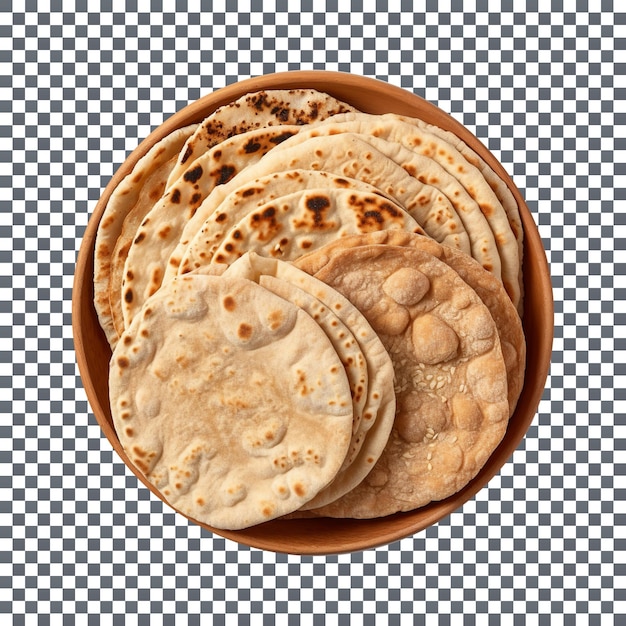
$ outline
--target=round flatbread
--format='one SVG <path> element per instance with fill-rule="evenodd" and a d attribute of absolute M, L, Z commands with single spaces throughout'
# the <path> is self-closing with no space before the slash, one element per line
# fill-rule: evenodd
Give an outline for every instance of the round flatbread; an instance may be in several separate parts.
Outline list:
<path fill-rule="evenodd" d="M 112 348 L 114 348 L 123 329 L 122 325 L 115 322 L 115 311 L 121 310 L 119 290 L 121 283 L 121 272 L 116 271 L 117 267 L 123 266 L 130 243 L 139 223 L 163 194 L 167 178 L 173 168 L 182 145 L 198 126 L 192 125 L 172 132 L 154 145 L 136 164 L 130 173 L 123 179 L 110 196 L 100 221 L 96 236 L 94 259 L 94 304 L 99 321 Z M 117 289 L 111 287 L 116 284 Z"/>
<path fill-rule="evenodd" d="M 518 243 L 518 250 L 520 265 L 523 260 L 523 244 L 524 236 L 519 207 L 513 194 L 504 180 L 471 148 L 455 134 L 419 119 L 391 114 L 387 114 L 388 117 L 395 117 L 416 125 L 437 136 L 456 148 L 465 158 L 472 165 L 479 169 L 501 203 L 506 213 L 512 231 Z M 523 285 L 520 286 L 523 297 Z"/>
<path fill-rule="evenodd" d="M 470 239 L 471 253 L 484 267 L 502 279 L 515 304 L 519 298 L 519 267 L 517 247 L 503 209 L 499 204 L 492 191 L 481 176 L 476 177 L 470 188 L 475 195 L 477 187 L 490 194 L 489 199 L 496 201 L 492 205 L 480 205 L 459 180 L 429 155 L 435 150 L 431 148 L 424 154 L 406 146 L 404 142 L 410 143 L 418 140 L 409 133 L 414 127 L 401 121 L 381 123 L 377 127 L 362 121 L 338 123 L 330 120 L 304 130 L 283 144 L 284 150 L 290 150 L 299 144 L 306 150 L 312 139 L 324 139 L 332 146 L 343 133 L 354 136 L 366 142 L 421 182 L 433 186 L 447 197 L 459 216 Z M 497 220 L 498 229 L 492 228 L 490 221 Z M 462 170 L 472 167 L 466 160 Z M 405 133 L 393 130 L 405 126 Z M 366 120 L 377 119 L 377 116 L 367 116 Z M 506 256 L 499 250 L 504 244 Z M 455 149 L 450 147 L 446 154 Z M 437 148 L 437 154 L 444 150 Z"/>
<path fill-rule="evenodd" d="M 358 486 L 331 504 L 316 510 L 317 514 L 335 517 L 371 518 L 413 509 L 454 494 L 465 486 L 479 471 L 503 437 L 508 420 L 507 383 L 506 369 L 495 324 L 487 308 L 474 291 L 446 264 L 431 255 L 416 248 L 381 245 L 354 247 L 330 256 L 319 250 L 318 254 L 327 260 L 314 275 L 349 298 L 368 320 L 383 342 L 394 364 L 397 408 L 394 426 L 385 449 L 375 467 Z"/>
<path fill-rule="evenodd" d="M 218 528 L 237 529 L 260 523 L 295 510 L 313 498 L 334 477 L 344 460 L 351 439 L 353 414 L 349 385 L 344 368 L 328 337 L 307 313 L 253 282 L 244 279 L 198 274 L 174 279 L 150 299 L 117 344 L 110 366 L 110 397 L 114 426 L 129 458 L 172 506 L 197 520 Z"/>
<path fill-rule="evenodd" d="M 475 211 L 475 204 L 486 220 L 493 234 L 493 238 L 500 260 L 503 284 L 516 306 L 520 302 L 521 260 L 519 252 L 522 231 L 515 226 L 519 219 L 519 212 L 513 228 L 503 205 L 480 169 L 469 162 L 461 152 L 450 142 L 420 125 L 408 122 L 398 115 L 374 115 L 358 112 L 342 114 L 306 129 L 291 140 L 289 145 L 305 142 L 311 137 L 336 135 L 337 133 L 352 132 L 361 135 L 390 157 L 396 159 L 396 155 L 405 163 L 404 167 L 446 192 L 462 217 L 476 221 L 468 205 Z M 421 157 L 407 164 L 407 155 L 397 151 L 398 146 L 403 146 Z M 455 188 L 454 181 L 458 181 L 464 191 L 475 203 L 468 203 L 468 199 Z"/>
<path fill-rule="evenodd" d="M 502 283 L 482 267 L 471 257 L 455 249 L 439 244 L 430 238 L 400 231 L 381 231 L 374 233 L 346 237 L 324 247 L 324 254 L 312 254 L 304 257 L 298 261 L 298 266 L 310 274 L 315 274 L 334 253 L 365 245 L 385 245 L 414 247 L 432 255 L 449 265 L 477 294 L 487 307 L 494 320 L 499 336 L 507 373 L 509 412 L 512 416 L 523 387 L 526 367 L 526 342 L 521 320 Z"/>
<path fill-rule="evenodd" d="M 355 110 L 352 106 L 340 101 L 325 93 L 312 89 L 294 89 L 290 90 L 263 90 L 247 94 L 218 108 L 203 121 L 186 143 L 168 181 L 168 187 L 183 175 L 193 161 L 209 149 L 234 135 L 267 126 L 294 125 L 300 126 L 312 123 L 339 113 Z"/>
<path fill-rule="evenodd" d="M 282 126 L 251 131 L 227 139 L 198 157 L 152 208 L 135 232 L 124 263 L 121 291 L 122 321 L 123 328 L 127 328 L 130 322 L 147 298 L 159 288 L 163 280 L 168 260 L 177 243 L 186 224 L 194 215 L 198 207 L 214 188 L 225 183 L 243 169 L 260 160 L 262 156 L 300 129 L 294 126 Z"/>
<path fill-rule="evenodd" d="M 302 508 L 308 509 L 322 506 L 337 499 L 360 483 L 370 471 L 384 449 L 392 427 L 395 414 L 394 370 L 391 360 L 379 338 L 361 313 L 343 296 L 320 281 L 290 264 L 279 260 L 262 257 L 254 253 L 246 253 L 224 272 L 225 276 L 242 276 L 258 283 L 302 308 L 314 317 L 329 337 L 343 362 L 350 382 L 355 416 L 351 441 L 343 464 L 333 481 Z"/>
<path fill-rule="evenodd" d="M 190 243 L 205 223 L 231 193 L 261 177 L 297 169 L 310 169 L 364 181 L 380 190 L 386 196 L 391 197 L 409 213 L 428 235 L 441 242 L 468 252 L 470 248 L 469 238 L 456 211 L 441 192 L 409 175 L 401 166 L 375 149 L 364 140 L 355 135 L 347 133 L 338 135 L 330 144 L 327 137 L 312 138 L 306 144 L 306 149 L 299 145 L 284 150 L 282 145 L 268 153 L 256 164 L 248 168 L 226 184 L 213 190 L 186 225 L 177 248 L 172 254 L 173 263 L 178 266 Z"/>
<path fill-rule="evenodd" d="M 251 212 L 270 201 L 277 201 L 280 197 L 307 189 L 324 187 L 328 189 L 350 189 L 382 194 L 377 188 L 362 181 L 337 175 L 324 171 L 298 169 L 279 172 L 245 183 L 229 194 L 211 214 L 186 248 L 182 259 L 172 253 L 166 270 L 165 281 L 177 273 L 185 273 L 200 264 L 204 264 L 211 258 L 229 231 L 233 229 L 238 222 Z"/>
<path fill-rule="evenodd" d="M 342 236 L 386 229 L 400 229 L 413 232 L 424 233 L 416 221 L 401 207 L 378 194 L 348 189 L 331 189 L 322 188 L 302 190 L 276 199 L 263 205 L 251 212 L 228 232 L 210 260 L 197 257 L 194 265 L 182 263 L 189 271 L 201 266 L 204 262 L 230 264 L 249 250 L 260 254 L 288 261 L 296 258 Z"/>

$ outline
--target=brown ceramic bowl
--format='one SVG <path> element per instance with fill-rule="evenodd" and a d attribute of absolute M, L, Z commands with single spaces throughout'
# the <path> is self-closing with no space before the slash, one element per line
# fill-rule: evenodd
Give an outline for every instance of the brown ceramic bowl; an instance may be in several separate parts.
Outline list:
<path fill-rule="evenodd" d="M 225 531 L 203 526 L 212 532 L 246 545 L 278 552 L 301 554 L 332 554 L 372 548 L 412 535 L 437 522 L 460 507 L 477 493 L 505 464 L 524 437 L 534 417 L 546 382 L 551 356 L 554 311 L 550 275 L 545 253 L 536 225 L 522 196 L 502 166 L 480 141 L 458 122 L 432 104 L 405 90 L 377 80 L 348 74 L 320 71 L 295 71 L 248 79 L 218 90 L 189 105 L 171 117 L 144 140 L 119 169 L 105 189 L 88 224 L 77 261 L 73 295 L 73 327 L 77 362 L 90 405 L 104 433 L 124 462 L 151 491 L 161 497 L 126 456 L 113 428 L 108 398 L 108 368 L 111 351 L 98 322 L 93 303 L 93 257 L 96 232 L 106 204 L 113 190 L 153 144 L 175 129 L 200 121 L 218 107 L 247 93 L 263 89 L 314 88 L 328 93 L 366 112 L 377 114 L 391 112 L 418 117 L 455 133 L 486 161 L 507 183 L 518 202 L 525 231 L 523 269 L 525 292 L 524 328 L 527 340 L 527 375 L 520 399 L 503 440 L 476 478 L 461 491 L 446 499 L 413 511 L 370 520 L 304 519 L 271 521 L 242 531 Z"/>

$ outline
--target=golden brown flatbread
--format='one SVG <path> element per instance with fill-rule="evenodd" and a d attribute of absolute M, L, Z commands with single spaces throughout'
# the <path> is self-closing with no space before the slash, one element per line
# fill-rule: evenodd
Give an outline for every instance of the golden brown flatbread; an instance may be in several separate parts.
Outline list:
<path fill-rule="evenodd" d="M 434 256 L 416 248 L 384 245 L 363 245 L 325 255 L 324 248 L 295 264 L 305 270 L 312 257 L 319 256 L 325 262 L 317 264 L 315 276 L 347 297 L 366 317 L 387 349 L 394 364 L 397 407 L 395 422 L 386 447 L 376 465 L 362 483 L 333 503 L 316 510 L 317 514 L 334 517 L 371 518 L 413 509 L 457 493 L 476 475 L 503 437 L 509 417 L 507 374 L 497 329 L 488 308 L 454 270 Z"/>

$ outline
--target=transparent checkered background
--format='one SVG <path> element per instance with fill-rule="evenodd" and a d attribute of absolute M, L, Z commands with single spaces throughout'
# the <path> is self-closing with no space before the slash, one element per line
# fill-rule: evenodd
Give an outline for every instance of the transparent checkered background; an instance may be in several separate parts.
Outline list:
<path fill-rule="evenodd" d="M 89 622 L 171 624 L 176 614 L 195 624 L 212 615 L 214 623 L 289 624 L 353 623 L 512 624 L 626 623 L 625 496 L 626 454 L 626 287 L 626 16 L 612 0 L 392 2 L 356 0 L 313 2 L 195 1 L 110 2 L 0 1 L 0 303 L 2 418 L 0 429 L 0 613 L 12 615 L 13 624 Z M 523 192 L 539 225 L 553 272 L 556 319 L 553 365 L 544 396 L 528 436 L 498 476 L 476 498 L 429 530 L 379 549 L 328 558 L 286 556 L 243 547 L 188 524 L 141 487 L 109 447 L 90 411 L 75 364 L 70 323 L 73 265 L 88 218 L 107 180 L 138 142 L 172 113 L 211 90 L 252 75 L 292 69 L 340 70 L 381 78 L 424 96 L 452 114 L 477 134 L 501 160 Z"/>

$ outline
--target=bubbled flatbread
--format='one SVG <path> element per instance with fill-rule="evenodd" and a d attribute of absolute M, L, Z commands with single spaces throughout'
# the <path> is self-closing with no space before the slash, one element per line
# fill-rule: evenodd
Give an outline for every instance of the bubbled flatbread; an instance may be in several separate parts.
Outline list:
<path fill-rule="evenodd" d="M 301 507 L 329 483 L 342 465 L 351 437 L 353 413 L 348 382 L 343 366 L 328 337 L 308 314 L 256 284 L 245 279 L 195 274 L 173 280 L 150 299 L 117 345 L 110 366 L 110 396 L 114 425 L 128 457 L 173 507 L 193 518 L 217 528 L 238 529 L 266 521 Z"/>
<path fill-rule="evenodd" d="M 331 340 L 344 365 L 350 383 L 353 405 L 355 414 L 351 442 L 343 464 L 333 481 L 302 508 L 308 509 L 322 506 L 337 499 L 360 483 L 372 468 L 384 449 L 394 421 L 396 402 L 393 384 L 394 372 L 391 360 L 382 343 L 365 318 L 348 299 L 312 276 L 283 261 L 262 257 L 254 253 L 246 253 L 224 272 L 225 276 L 241 276 L 255 281 L 280 296 L 302 308 L 314 317 Z"/>
<path fill-rule="evenodd" d="M 446 264 L 429 254 L 414 248 L 382 245 L 371 245 L 352 248 L 324 258 L 328 260 L 314 275 L 350 299 L 378 333 L 394 364 L 397 407 L 395 422 L 387 445 L 375 467 L 359 485 L 336 501 L 316 510 L 317 514 L 334 517 L 371 518 L 413 509 L 454 494 L 465 486 L 479 471 L 502 439 L 508 422 L 507 380 L 506 369 L 495 324 L 487 308 L 474 291 Z"/>
<path fill-rule="evenodd" d="M 382 231 L 365 235 L 349 236 L 324 247 L 324 255 L 313 254 L 299 261 L 299 265 L 308 272 L 313 274 L 324 265 L 335 252 L 363 245 L 380 245 L 407 246 L 417 248 L 436 257 L 451 267 L 477 294 L 487 307 L 494 320 L 499 336 L 507 373 L 509 412 L 512 416 L 523 387 L 526 367 L 526 342 L 521 320 L 518 313 L 500 281 L 482 267 L 471 257 L 455 249 L 439 244 L 430 238 L 399 231 Z"/>
<path fill-rule="evenodd" d="M 122 324 L 116 325 L 116 311 L 121 310 L 119 290 L 121 279 L 116 272 L 116 268 L 123 265 L 131 241 L 138 224 L 163 194 L 167 178 L 175 164 L 179 151 L 186 140 L 198 126 L 192 125 L 172 132 L 154 145 L 136 164 L 128 175 L 123 179 L 110 196 L 99 224 L 96 236 L 94 259 L 94 304 L 99 321 L 112 348 L 114 347 L 123 329 Z M 113 292 L 113 300 L 109 297 Z"/>
<path fill-rule="evenodd" d="M 335 114 L 355 110 L 352 106 L 340 101 L 325 93 L 312 89 L 294 89 L 290 90 L 264 90 L 248 94 L 220 107 L 206 118 L 187 142 L 168 181 L 168 187 L 176 181 L 196 158 L 206 151 L 229 137 L 266 126 L 295 125 L 301 126 L 322 120 Z"/>
<path fill-rule="evenodd" d="M 283 196 L 259 207 L 251 212 L 228 232 L 212 257 L 205 262 L 230 264 L 246 252 L 250 251 L 287 261 L 295 259 L 332 241 L 343 236 L 385 229 L 400 229 L 413 232 L 424 233 L 416 221 L 401 207 L 376 193 L 347 189 L 331 189 L 321 188 L 304 190 Z M 198 258 L 192 268 L 201 267 L 203 259 Z"/>

